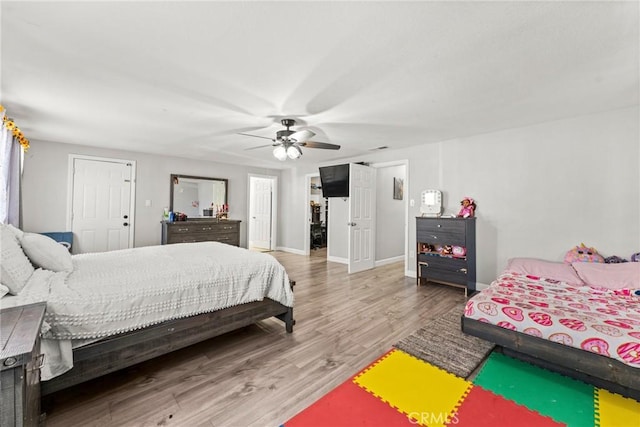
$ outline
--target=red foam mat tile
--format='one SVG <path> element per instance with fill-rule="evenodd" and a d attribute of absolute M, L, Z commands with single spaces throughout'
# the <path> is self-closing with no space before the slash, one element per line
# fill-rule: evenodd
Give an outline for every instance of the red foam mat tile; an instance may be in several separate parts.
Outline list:
<path fill-rule="evenodd" d="M 474 386 L 461 404 L 448 426 L 453 427 L 463 427 L 467 426 L 480 427 L 512 426 L 525 427 L 550 427 L 563 426 L 566 424 L 557 422 L 550 418 L 535 412 L 491 392 L 486 390 L 479 386 Z"/>
<path fill-rule="evenodd" d="M 331 391 L 313 404 L 284 423 L 284 427 L 302 427 L 325 426 L 337 427 L 366 426 L 411 426 L 415 427 L 415 422 L 411 423 L 407 417 L 395 409 L 359 387 L 351 381 L 347 381 Z"/>

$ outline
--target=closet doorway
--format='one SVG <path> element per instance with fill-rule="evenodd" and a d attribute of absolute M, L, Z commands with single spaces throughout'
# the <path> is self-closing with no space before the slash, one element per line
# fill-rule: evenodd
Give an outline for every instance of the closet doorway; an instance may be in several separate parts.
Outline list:
<path fill-rule="evenodd" d="M 132 160 L 118 159 L 69 154 L 67 214 L 67 230 L 73 231 L 74 239 L 72 249 L 74 254 L 116 250 L 134 247 L 135 189 L 136 162 Z"/>
<path fill-rule="evenodd" d="M 275 220 L 277 216 L 275 211 L 277 204 L 277 177 L 249 174 L 249 194 L 248 249 L 259 251 L 270 251 L 275 250 L 275 245 L 276 225 Z"/>

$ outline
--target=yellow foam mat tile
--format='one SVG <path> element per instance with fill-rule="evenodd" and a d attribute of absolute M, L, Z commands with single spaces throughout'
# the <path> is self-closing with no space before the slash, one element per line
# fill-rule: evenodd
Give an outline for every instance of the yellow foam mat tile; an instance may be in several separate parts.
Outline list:
<path fill-rule="evenodd" d="M 449 418 L 457 409 L 472 387 L 472 383 L 447 372 L 399 350 L 393 350 L 385 357 L 354 378 L 354 382 L 364 389 L 419 423 L 429 420 L 428 426 L 444 426 Z"/>
<path fill-rule="evenodd" d="M 640 403 L 632 399 L 624 397 L 620 395 L 612 393 L 604 389 L 596 388 L 595 395 L 595 416 L 597 425 L 601 427 L 640 427 Z"/>

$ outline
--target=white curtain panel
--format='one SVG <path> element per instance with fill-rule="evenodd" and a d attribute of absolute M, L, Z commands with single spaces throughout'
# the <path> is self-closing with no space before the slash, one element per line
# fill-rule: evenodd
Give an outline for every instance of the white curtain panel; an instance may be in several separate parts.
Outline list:
<path fill-rule="evenodd" d="M 2 122 L 0 136 L 0 176 L 1 180 L 0 184 L 0 222 L 20 227 L 20 169 L 21 147 L 13 135 L 11 131 L 7 129 L 3 120 Z M 4 116 L 5 112 L 1 112 L 0 121 Z"/>

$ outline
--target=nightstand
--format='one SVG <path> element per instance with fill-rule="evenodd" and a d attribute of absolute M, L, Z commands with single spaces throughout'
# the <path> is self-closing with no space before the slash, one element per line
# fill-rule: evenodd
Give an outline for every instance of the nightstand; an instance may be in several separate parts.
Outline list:
<path fill-rule="evenodd" d="M 1 390 L 0 411 L 0 426 L 37 426 L 40 422 L 40 368 L 44 356 L 40 354 L 40 330 L 43 320 L 46 306 L 44 302 L 8 308 L 0 310 L 0 386 Z"/>

